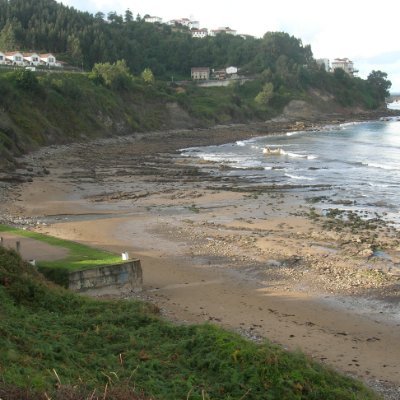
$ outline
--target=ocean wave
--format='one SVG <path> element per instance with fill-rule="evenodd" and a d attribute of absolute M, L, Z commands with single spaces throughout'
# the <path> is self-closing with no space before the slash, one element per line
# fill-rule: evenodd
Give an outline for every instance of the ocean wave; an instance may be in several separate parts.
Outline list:
<path fill-rule="evenodd" d="M 303 130 L 299 130 L 301 131 L 294 131 L 288 132 L 287 131 L 286 136 L 290 137 L 291 136 L 302 134 L 307 132 Z"/>
<path fill-rule="evenodd" d="M 297 158 L 301 158 L 311 160 L 317 159 L 318 157 L 314 155 L 301 154 L 290 152 L 286 152 L 282 150 L 282 154 L 284 154 L 288 156 L 288 157 Z"/>
<path fill-rule="evenodd" d="M 188 147 L 190 148 L 185 148 L 179 149 L 179 151 L 183 156 L 187 156 L 189 152 L 190 153 L 196 153 L 201 151 L 202 150 L 198 147 Z"/>
<path fill-rule="evenodd" d="M 339 124 L 339 128 L 343 129 L 349 127 L 366 123 L 366 121 L 355 121 L 351 122 L 348 122 Z"/>
<path fill-rule="evenodd" d="M 285 172 L 285 176 L 291 178 L 291 179 L 300 180 L 306 180 L 311 181 L 315 180 L 315 178 L 305 177 L 307 176 L 294 175 L 286 173 Z"/>
<path fill-rule="evenodd" d="M 388 184 L 384 184 L 380 182 L 379 183 L 377 182 L 373 182 L 369 181 L 364 184 L 365 185 L 371 187 L 377 188 L 386 189 L 390 187 Z"/>
<path fill-rule="evenodd" d="M 363 162 L 362 165 L 370 167 L 375 168 L 386 170 L 393 170 L 400 171 L 400 167 L 391 165 L 377 163 Z"/>
<path fill-rule="evenodd" d="M 242 147 L 243 147 L 247 145 L 248 144 L 244 141 L 238 140 L 240 141 L 236 141 L 236 145 Z"/>

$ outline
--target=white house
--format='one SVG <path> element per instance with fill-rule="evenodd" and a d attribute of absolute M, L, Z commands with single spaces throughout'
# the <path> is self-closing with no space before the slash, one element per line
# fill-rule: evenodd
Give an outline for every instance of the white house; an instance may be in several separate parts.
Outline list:
<path fill-rule="evenodd" d="M 30 66 L 36 66 L 40 65 L 40 61 L 41 62 L 39 54 L 35 53 L 23 53 L 23 58 L 25 63 Z"/>
<path fill-rule="evenodd" d="M 191 32 L 192 37 L 197 38 L 204 38 L 208 36 L 208 29 L 204 28 L 200 29 L 192 29 Z"/>
<path fill-rule="evenodd" d="M 237 33 L 237 31 L 232 29 L 228 27 L 220 27 L 220 28 L 213 30 L 210 31 L 210 36 L 215 36 L 219 34 L 224 33 L 234 35 L 238 34 Z"/>
<path fill-rule="evenodd" d="M 13 65 L 17 65 L 21 66 L 25 64 L 24 63 L 23 54 L 19 52 L 7 52 L 5 53 L 6 63 Z"/>
<path fill-rule="evenodd" d="M 154 23 L 162 23 L 162 18 L 155 16 L 145 16 L 144 18 L 145 22 Z"/>
<path fill-rule="evenodd" d="M 353 77 L 356 72 L 359 72 L 354 69 L 354 65 L 352 61 L 347 58 L 336 58 L 332 63 L 332 68 L 333 72 L 336 69 L 340 69 L 344 70 L 344 72 Z"/>
<path fill-rule="evenodd" d="M 190 29 L 198 29 L 200 28 L 200 24 L 199 21 L 189 20 L 191 19 L 185 18 L 181 18 L 179 19 L 174 19 L 169 21 L 168 24 L 171 25 L 181 25 L 189 28 Z"/>
<path fill-rule="evenodd" d="M 6 57 L 4 53 L 0 51 L 0 65 L 2 65 L 6 63 Z"/>
<path fill-rule="evenodd" d="M 238 72 L 238 68 L 234 66 L 231 66 L 226 68 L 226 74 L 229 75 L 236 75 Z"/>
<path fill-rule="evenodd" d="M 47 66 L 56 66 L 57 64 L 56 59 L 54 55 L 50 53 L 46 54 L 40 54 L 40 60 L 41 64 L 43 64 Z"/>
<path fill-rule="evenodd" d="M 191 76 L 193 80 L 208 80 L 210 76 L 210 68 L 208 67 L 195 67 L 191 68 Z"/>
<path fill-rule="evenodd" d="M 192 21 L 189 21 L 188 25 L 189 29 L 198 29 L 200 28 L 200 24 L 199 21 L 195 21 L 191 20 Z"/>

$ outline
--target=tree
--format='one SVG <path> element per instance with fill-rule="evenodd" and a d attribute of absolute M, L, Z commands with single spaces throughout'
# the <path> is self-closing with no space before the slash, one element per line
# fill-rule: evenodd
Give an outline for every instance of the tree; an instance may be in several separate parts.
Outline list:
<path fill-rule="evenodd" d="M 71 58 L 71 59 L 75 65 L 81 67 L 83 62 L 83 56 L 79 39 L 73 35 L 72 35 L 68 37 L 67 42 L 67 51 Z"/>
<path fill-rule="evenodd" d="M 109 22 L 114 23 L 120 24 L 124 21 L 123 20 L 122 16 L 118 15 L 114 10 L 113 12 L 109 12 L 107 18 Z"/>
<path fill-rule="evenodd" d="M 149 84 L 153 84 L 155 79 L 153 73 L 150 68 L 145 68 L 141 75 L 142 78 L 145 83 Z"/>
<path fill-rule="evenodd" d="M 116 90 L 127 89 L 129 85 L 132 80 L 132 76 L 130 73 L 125 60 L 118 60 L 117 62 L 112 64 L 108 62 L 104 63 L 99 63 L 95 64 L 91 72 L 88 77 L 96 82 L 103 83 L 108 86 Z"/>
<path fill-rule="evenodd" d="M 377 70 L 378 71 L 373 70 L 367 77 L 367 81 L 371 88 L 374 94 L 380 101 L 384 101 L 390 94 L 389 90 L 392 85 L 391 81 L 387 80 L 387 73 Z"/>
<path fill-rule="evenodd" d="M 18 87 L 26 91 L 29 91 L 34 92 L 39 90 L 39 83 L 35 73 L 29 70 L 23 69 L 18 69 L 14 74 L 14 78 L 16 83 Z"/>
<path fill-rule="evenodd" d="M 97 20 L 103 21 L 105 18 L 105 14 L 102 12 L 97 12 L 94 17 L 95 17 L 96 21 Z"/>
<path fill-rule="evenodd" d="M 268 81 L 263 87 L 262 91 L 258 93 L 256 97 L 255 98 L 256 103 L 260 105 L 264 106 L 268 105 L 269 102 L 273 96 L 274 88 L 272 83 Z"/>
<path fill-rule="evenodd" d="M 11 23 L 7 23 L 1 31 L 0 34 L 0 48 L 4 51 L 15 51 L 17 48 L 17 42 L 13 25 Z"/>
<path fill-rule="evenodd" d="M 133 14 L 131 10 L 129 9 L 128 8 L 125 12 L 125 22 L 127 23 L 132 22 L 134 18 L 133 19 Z"/>

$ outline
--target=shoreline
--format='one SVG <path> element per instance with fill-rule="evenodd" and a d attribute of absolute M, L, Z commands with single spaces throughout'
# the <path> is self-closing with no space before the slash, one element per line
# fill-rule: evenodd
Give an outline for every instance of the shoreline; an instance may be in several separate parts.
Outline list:
<path fill-rule="evenodd" d="M 386 399 L 394 398 L 400 383 L 397 361 L 400 356 L 398 348 L 399 333 L 393 330 L 393 324 L 378 320 L 373 315 L 363 316 L 338 305 L 328 304 L 330 298 L 339 299 L 346 293 L 352 299 L 361 299 L 371 291 L 377 299 L 391 299 L 394 312 L 399 300 L 398 293 L 391 287 L 393 281 L 371 282 L 371 276 L 356 273 L 368 258 L 357 253 L 352 254 L 361 244 L 351 241 L 343 248 L 342 242 L 350 237 L 347 231 L 340 233 L 322 229 L 319 223 L 307 217 L 308 206 L 302 193 L 291 190 L 268 189 L 256 195 L 250 190 L 240 192 L 228 190 L 237 186 L 238 180 L 220 180 L 207 175 L 202 165 L 193 165 L 179 157 L 177 150 L 187 143 L 218 143 L 259 136 L 250 125 L 208 130 L 143 134 L 43 149 L 24 158 L 19 173 L 31 172 L 31 181 L 13 187 L 1 209 L 2 215 L 11 215 L 5 222 L 24 223 L 37 231 L 118 252 L 126 251 L 142 260 L 145 287 L 140 297 L 158 305 L 167 318 L 176 321 L 216 323 L 255 339 L 265 337 L 291 350 L 299 348 L 312 357 L 346 373 L 360 378 L 383 393 L 386 386 L 390 388 Z M 376 274 L 381 279 L 380 265 L 377 259 Z M 304 215 L 292 215 L 300 206 Z M 282 134 L 288 126 L 281 124 Z"/>

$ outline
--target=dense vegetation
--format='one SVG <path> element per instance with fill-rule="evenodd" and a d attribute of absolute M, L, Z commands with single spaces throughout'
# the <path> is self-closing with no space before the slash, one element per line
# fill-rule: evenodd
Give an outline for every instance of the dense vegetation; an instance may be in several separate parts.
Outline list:
<path fill-rule="evenodd" d="M 311 103 L 322 112 L 341 112 L 345 108 L 375 109 L 383 105 L 391 84 L 386 74 L 380 71 L 373 71 L 366 80 L 351 77 L 340 70 L 330 73 L 319 67 L 313 57 L 310 46 L 303 46 L 301 40 L 282 32 L 267 32 L 261 40 L 223 34 L 203 39 L 192 38 L 186 28 L 147 23 L 138 15 L 135 19 L 128 9 L 123 17 L 111 12 L 107 18 L 101 13 L 93 15 L 67 7 L 52 0 L 0 0 L 0 50 L 10 50 L 54 52 L 60 58 L 87 71 L 81 74 L 14 71 L 0 70 L 0 166 L 9 165 L 15 155 L 41 145 L 94 137 L 170 128 L 186 128 L 224 123 L 265 120 L 278 115 L 291 100 L 298 99 Z M 251 79 L 242 85 L 236 83 L 224 88 L 200 88 L 193 84 L 176 85 L 176 79 L 189 78 L 191 66 L 226 67 L 230 65 L 240 66 L 240 73 Z M 172 114 L 170 104 L 177 104 L 181 107 Z M 186 122 L 180 121 L 183 114 Z"/>
<path fill-rule="evenodd" d="M 299 353 L 290 353 L 270 344 L 256 345 L 238 336 L 210 325 L 192 326 L 176 326 L 161 320 L 154 306 L 134 301 L 97 301 L 84 298 L 50 285 L 15 253 L 0 247 L 0 396 L 5 399 L 29 399 L 51 398 L 66 399 L 91 398 L 111 399 L 142 398 L 165 399 L 319 399 L 364 400 L 378 398 L 359 383 L 321 366 Z"/>
<path fill-rule="evenodd" d="M 44 145 L 55 143 L 66 143 L 76 140 L 86 140 L 92 138 L 171 128 L 186 128 L 209 125 L 230 121 L 242 122 L 274 113 L 259 107 L 253 100 L 258 88 L 253 84 L 248 87 L 233 86 L 209 90 L 190 85 L 184 88 L 172 87 L 160 81 L 146 82 L 145 77 L 132 76 L 121 61 L 114 64 L 104 63 L 95 67 L 90 74 L 64 73 L 36 73 L 26 70 L 0 72 L 0 166 L 10 165 L 14 156 Z M 177 104 L 181 106 L 174 114 L 168 110 L 168 104 Z M 186 109 L 187 119 L 181 122 Z"/>
<path fill-rule="evenodd" d="M 0 0 L 0 48 L 7 50 L 21 49 L 26 50 L 32 49 L 55 52 L 74 65 L 90 70 L 96 63 L 115 62 L 123 59 L 132 73 L 138 75 L 146 68 L 150 68 L 158 79 L 185 78 L 190 77 L 190 68 L 194 66 L 208 66 L 212 68 L 224 68 L 230 65 L 238 66 L 247 75 L 262 74 L 262 80 L 273 84 L 274 92 L 286 97 L 302 93 L 310 86 L 318 86 L 333 92 L 344 105 L 362 104 L 372 109 L 380 104 L 388 88 L 358 79 L 346 81 L 343 76 L 334 76 L 321 71 L 314 59 L 309 45 L 303 46 L 301 40 L 282 32 L 268 32 L 260 39 L 223 34 L 202 39 L 192 38 L 187 28 L 147 23 L 139 15 L 134 19 L 132 11 L 127 10 L 124 16 L 111 13 L 106 17 L 100 11 L 94 16 L 57 3 L 53 0 Z M 380 95 L 376 98 L 377 88 Z"/>

